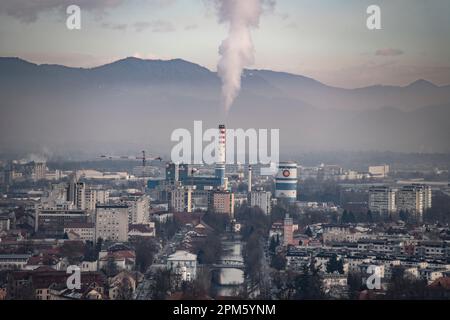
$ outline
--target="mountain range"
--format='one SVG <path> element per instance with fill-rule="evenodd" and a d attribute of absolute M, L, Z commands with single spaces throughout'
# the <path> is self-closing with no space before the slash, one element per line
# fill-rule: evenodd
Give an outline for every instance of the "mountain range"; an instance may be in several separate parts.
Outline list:
<path fill-rule="evenodd" d="M 165 61 L 128 58 L 94 68 L 76 68 L 47 64 L 39 65 L 17 58 L 0 58 L 0 148 L 6 150 L 82 150 L 88 152 L 113 152 L 139 150 L 143 148 L 167 152 L 175 143 L 170 140 L 171 132 L 177 128 L 192 129 L 194 120 L 204 120 L 204 128 L 215 127 L 223 120 L 230 128 L 280 128 L 281 153 L 293 154 L 304 151 L 325 150 L 386 150 L 406 152 L 450 152 L 450 125 L 450 86 L 438 86 L 428 81 L 420 79 L 406 86 L 385 86 L 381 85 L 352 89 L 336 88 L 304 76 L 267 70 L 245 70 L 242 77 L 242 89 L 225 120 L 221 116 L 220 97 L 221 83 L 216 73 L 196 64 L 179 59 Z"/>

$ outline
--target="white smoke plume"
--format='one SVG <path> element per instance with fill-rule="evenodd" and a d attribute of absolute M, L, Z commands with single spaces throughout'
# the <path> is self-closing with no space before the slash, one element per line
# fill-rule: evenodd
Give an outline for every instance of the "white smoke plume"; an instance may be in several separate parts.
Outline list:
<path fill-rule="evenodd" d="M 228 112 L 233 102 L 239 93 L 241 86 L 241 76 L 244 68 L 254 64 L 254 47 L 251 35 L 251 29 L 258 27 L 261 14 L 262 14 L 266 7 L 272 8 L 274 5 L 274 0 L 215 0 L 219 17 L 219 23 L 229 23 L 229 31 L 228 36 L 222 43 L 219 49 L 220 59 L 217 68 L 218 74 L 222 81 L 222 101 L 225 112 Z"/>

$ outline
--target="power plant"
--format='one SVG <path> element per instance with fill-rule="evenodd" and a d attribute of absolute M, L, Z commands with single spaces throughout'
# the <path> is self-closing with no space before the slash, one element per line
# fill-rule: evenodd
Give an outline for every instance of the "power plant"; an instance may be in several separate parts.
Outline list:
<path fill-rule="evenodd" d="M 179 182 L 183 185 L 195 186 L 197 190 L 216 189 L 226 190 L 228 187 L 228 179 L 225 175 L 226 153 L 226 130 L 225 125 L 219 125 L 218 147 L 216 157 L 216 161 L 214 169 L 214 175 L 203 176 L 195 175 L 196 169 L 191 166 L 191 165 L 183 163 L 181 164 L 169 163 L 166 168 L 166 181 L 171 184 Z"/>

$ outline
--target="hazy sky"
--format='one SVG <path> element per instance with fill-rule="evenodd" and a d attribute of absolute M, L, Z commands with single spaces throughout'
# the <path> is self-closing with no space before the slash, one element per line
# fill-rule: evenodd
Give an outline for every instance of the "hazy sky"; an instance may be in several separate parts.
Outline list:
<path fill-rule="evenodd" d="M 256 51 L 256 62 L 253 67 L 291 72 L 312 77 L 327 84 L 344 87 L 357 87 L 376 84 L 388 84 L 403 85 L 422 78 L 441 84 L 450 84 L 450 0 L 418 0 L 277 0 L 273 10 L 264 14 L 260 22 L 260 27 L 252 33 Z M 87 67 L 99 65 L 129 56 L 163 59 L 182 58 L 216 70 L 218 58 L 218 47 L 226 35 L 226 25 L 219 24 L 211 0 L 11 0 L 0 0 L 0 56 L 18 56 L 37 63 L 52 63 Z M 82 30 L 69 31 L 65 24 L 66 16 L 65 9 L 70 4 L 79 4 L 82 10 Z M 382 30 L 369 31 L 366 27 L 366 8 L 371 4 L 378 4 L 382 11 Z"/>

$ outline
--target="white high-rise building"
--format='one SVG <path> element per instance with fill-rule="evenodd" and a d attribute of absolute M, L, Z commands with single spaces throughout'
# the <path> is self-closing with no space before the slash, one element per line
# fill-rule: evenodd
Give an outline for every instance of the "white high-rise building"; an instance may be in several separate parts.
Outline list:
<path fill-rule="evenodd" d="M 101 238 L 107 241 L 128 242 L 128 206 L 124 204 L 117 205 L 113 204 L 111 205 L 96 205 L 96 225 L 95 227 L 96 239 Z"/>
<path fill-rule="evenodd" d="M 125 198 L 121 199 L 121 202 L 128 205 L 129 217 L 129 224 L 144 224 L 149 222 L 149 216 L 150 200 L 149 196 L 145 195 L 139 195 L 137 196 L 129 196 Z"/>
<path fill-rule="evenodd" d="M 85 209 L 90 211 L 94 211 L 97 201 L 97 196 L 96 198 L 97 193 L 95 189 L 90 188 L 86 188 L 84 198 L 85 196 Z"/>
<path fill-rule="evenodd" d="M 251 191 L 249 194 L 249 203 L 251 207 L 257 206 L 257 207 L 261 208 L 263 212 L 267 215 L 271 213 L 271 208 L 272 208 L 271 204 L 272 196 L 271 192 L 265 191 Z"/>
<path fill-rule="evenodd" d="M 370 173 L 373 178 L 386 178 L 389 173 L 389 165 L 383 164 L 385 165 L 373 166 L 369 166 L 368 169 L 369 175 Z"/>
<path fill-rule="evenodd" d="M 99 204 L 105 204 L 109 203 L 109 191 L 107 190 L 97 189 L 96 192 L 96 202 Z"/>
<path fill-rule="evenodd" d="M 71 176 L 71 178 L 67 188 L 67 201 L 69 201 L 73 203 L 75 207 L 76 208 L 80 210 L 85 210 L 86 208 L 86 197 L 85 199 L 86 186 L 84 182 L 78 182 L 76 178 L 76 173 Z"/>
<path fill-rule="evenodd" d="M 387 215 L 396 211 L 396 190 L 391 188 L 387 186 L 382 186 L 378 187 L 371 187 L 369 190 L 369 202 L 368 206 L 370 211 L 385 215 Z"/>
<path fill-rule="evenodd" d="M 169 192 L 169 200 L 168 198 L 169 210 L 170 210 L 174 212 L 192 212 L 192 189 L 190 188 L 177 188 Z"/>
<path fill-rule="evenodd" d="M 432 199 L 431 190 L 430 186 L 414 184 L 404 186 L 398 191 L 397 198 L 397 211 L 406 211 L 415 216 L 421 220 L 425 211 L 429 208 L 431 208 L 432 203 Z"/>

